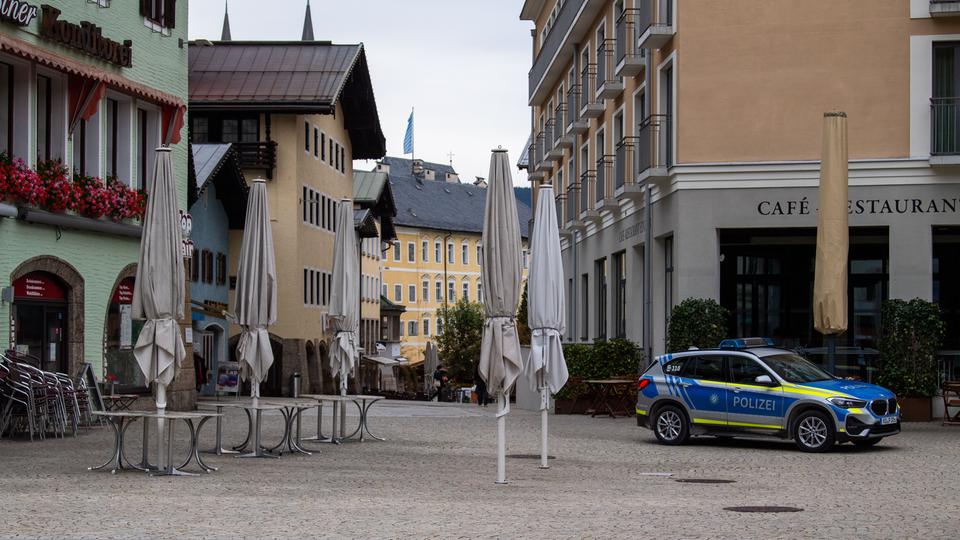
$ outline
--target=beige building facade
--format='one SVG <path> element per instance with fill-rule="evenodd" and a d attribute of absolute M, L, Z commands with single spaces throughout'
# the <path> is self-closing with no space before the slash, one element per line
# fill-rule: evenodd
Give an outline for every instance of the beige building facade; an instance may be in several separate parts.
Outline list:
<path fill-rule="evenodd" d="M 960 321 L 960 287 L 947 275 L 958 270 L 960 173 L 950 166 L 958 161 L 955 58 L 960 58 L 960 19 L 953 3 L 932 1 L 775 0 L 771 2 L 690 0 L 526 0 L 520 18 L 533 22 L 533 60 L 528 82 L 533 144 L 524 162 L 534 187 L 552 182 L 561 223 L 568 297 L 567 340 L 584 341 L 622 336 L 642 343 L 652 354 L 664 351 L 669 310 L 686 297 L 714 298 L 731 311 L 729 335 L 766 335 L 789 347 L 820 348 L 822 339 L 812 328 L 811 296 L 822 120 L 825 111 L 843 110 L 849 117 L 850 192 L 850 328 L 841 341 L 864 350 L 876 349 L 880 330 L 879 310 L 883 299 L 919 297 L 939 302 L 952 328 Z"/>
<path fill-rule="evenodd" d="M 293 372 L 301 373 L 303 389 L 312 391 L 331 390 L 327 339 L 321 324 L 322 315 L 327 312 L 332 294 L 333 246 L 338 224 L 339 202 L 353 199 L 353 159 L 377 159 L 384 154 L 385 142 L 380 128 L 363 45 L 339 45 L 311 40 L 295 42 L 251 42 L 229 41 L 191 43 L 191 137 L 194 142 L 232 142 L 238 151 L 246 179 L 266 178 L 278 274 L 279 306 L 277 322 L 269 328 L 276 358 L 267 381 L 269 395 L 289 395 Z M 370 281 L 377 268 L 378 240 L 368 238 L 361 247 L 365 301 L 360 305 L 365 323 L 379 321 L 377 287 Z M 235 276 L 243 231 L 232 231 L 229 266 L 231 277 Z M 241 94 L 232 83 L 239 79 L 254 81 L 272 80 L 269 84 L 244 88 Z M 306 84 L 296 82 L 297 72 L 312 71 L 317 76 Z M 291 65 L 278 63 L 279 58 L 295 59 Z M 233 325 L 230 350 L 239 330 Z M 328 95 L 329 88 L 338 89 L 336 95 Z M 235 305 L 231 286 L 230 309 Z"/>

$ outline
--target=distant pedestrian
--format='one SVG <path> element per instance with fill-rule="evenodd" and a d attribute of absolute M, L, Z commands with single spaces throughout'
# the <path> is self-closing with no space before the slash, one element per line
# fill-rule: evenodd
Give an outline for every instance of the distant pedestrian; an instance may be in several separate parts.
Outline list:
<path fill-rule="evenodd" d="M 443 392 L 448 381 L 447 373 L 441 364 L 439 364 L 433 374 L 434 382 L 434 386 L 436 391 L 437 402 L 443 401 Z"/>
<path fill-rule="evenodd" d="M 487 386 L 479 371 L 479 366 L 476 367 L 474 379 L 477 397 L 477 402 L 478 406 L 486 407 L 489 402 L 489 396 L 487 392 Z"/>

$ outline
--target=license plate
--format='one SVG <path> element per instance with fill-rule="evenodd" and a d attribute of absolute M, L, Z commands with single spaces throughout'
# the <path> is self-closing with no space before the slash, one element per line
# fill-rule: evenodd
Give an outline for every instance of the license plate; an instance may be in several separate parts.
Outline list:
<path fill-rule="evenodd" d="M 897 423 L 898 419 L 896 416 L 886 416 L 881 419 L 881 424 L 884 425 L 893 424 Z"/>

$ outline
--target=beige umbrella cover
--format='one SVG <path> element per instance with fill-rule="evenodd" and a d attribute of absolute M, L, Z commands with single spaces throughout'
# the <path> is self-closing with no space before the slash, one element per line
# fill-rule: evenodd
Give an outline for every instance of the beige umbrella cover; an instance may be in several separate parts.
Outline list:
<path fill-rule="evenodd" d="M 488 187 L 486 195 L 482 243 L 483 255 L 481 265 L 485 319 L 479 364 L 480 375 L 486 382 L 491 393 L 496 393 L 498 401 L 497 426 L 498 439 L 497 484 L 505 484 L 505 417 L 509 410 L 509 392 L 522 370 L 523 366 L 515 319 L 520 294 L 521 278 L 521 241 L 516 203 L 512 182 L 509 159 L 505 150 L 499 149 L 492 152 Z"/>
<path fill-rule="evenodd" d="M 826 335 L 843 333 L 847 328 L 847 272 L 849 239 L 848 232 L 848 174 L 847 121 L 846 114 L 842 112 L 824 113 L 823 141 L 819 195 L 819 208 L 816 253 L 814 299 L 814 329 Z"/>
<path fill-rule="evenodd" d="M 483 254 L 481 269 L 481 278 L 483 285 L 483 300 L 486 319 L 482 339 L 479 370 L 491 393 L 510 390 L 522 370 L 523 366 L 515 319 L 519 299 L 522 276 L 521 263 L 521 241 L 518 216 L 509 163 L 506 150 L 493 150 L 486 199 L 482 244 Z"/>
<path fill-rule="evenodd" d="M 245 217 L 244 232 L 238 265 L 236 295 L 236 322 L 241 328 L 241 335 L 238 341 L 237 351 L 243 377 L 251 379 L 251 395 L 259 398 L 259 384 L 266 380 L 274 359 L 267 327 L 275 322 L 277 317 L 277 273 L 265 181 L 257 178 L 253 183 L 248 198 L 247 212 Z"/>
<path fill-rule="evenodd" d="M 166 409 L 166 386 L 172 383 L 186 354 L 178 322 L 184 315 L 185 282 L 182 251 L 183 247 L 176 187 L 169 148 L 158 148 L 155 172 L 150 187 L 140 246 L 132 306 L 132 318 L 146 321 L 134 348 L 134 355 L 148 383 L 157 382 L 156 404 L 158 409 Z"/>
<path fill-rule="evenodd" d="M 357 236 L 353 220 L 353 206 L 351 201 L 345 200 L 338 205 L 337 228 L 334 247 L 334 259 L 332 281 L 332 292 L 328 317 L 333 324 L 334 337 L 331 353 L 331 375 L 340 377 L 340 394 L 346 395 L 348 378 L 357 360 L 358 355 L 359 305 L 359 262 Z"/>

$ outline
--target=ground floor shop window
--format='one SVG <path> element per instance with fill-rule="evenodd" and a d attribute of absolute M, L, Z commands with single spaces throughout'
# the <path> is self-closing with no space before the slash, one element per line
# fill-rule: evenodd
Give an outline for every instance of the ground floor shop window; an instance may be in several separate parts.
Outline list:
<path fill-rule="evenodd" d="M 960 227 L 935 227 L 933 231 L 932 300 L 939 305 L 947 330 L 945 334 L 942 346 L 943 350 L 960 350 L 960 334 L 957 330 L 960 326 L 960 274 Z"/>
<path fill-rule="evenodd" d="M 589 338 L 589 274 L 582 274 L 581 279 L 581 306 L 580 329 L 580 341 L 587 341 Z"/>
<path fill-rule="evenodd" d="M 596 318 L 597 322 L 596 335 L 597 339 L 605 339 L 607 336 L 607 295 L 608 263 L 606 257 L 595 261 L 596 289 L 596 306 L 597 314 Z"/>
<path fill-rule="evenodd" d="M 614 318 L 614 337 L 618 338 L 622 338 L 626 337 L 626 252 L 620 252 L 613 255 L 613 266 Z"/>
<path fill-rule="evenodd" d="M 55 275 L 44 272 L 32 272 L 14 281 L 13 327 L 14 349 L 19 355 L 27 355 L 35 366 L 47 371 L 69 373 L 68 340 L 67 332 L 68 324 L 68 286 Z"/>
<path fill-rule="evenodd" d="M 721 275 L 720 299 L 722 305 L 732 312 L 729 335 L 772 337 L 780 346 L 811 348 L 822 347 L 822 336 L 814 330 L 812 303 L 816 242 L 816 230 L 812 228 L 794 229 L 724 230 L 720 231 Z M 848 288 L 848 331 L 838 337 L 838 345 L 875 349 L 879 346 L 881 304 L 888 296 L 888 236 L 886 228 L 851 228 Z"/>
<path fill-rule="evenodd" d="M 104 380 L 115 380 L 118 388 L 126 391 L 143 389 L 147 386 L 146 381 L 133 354 L 133 346 L 144 322 L 133 319 L 131 307 L 135 282 L 134 277 L 126 277 L 119 282 L 112 293 L 107 315 L 104 340 Z"/>

